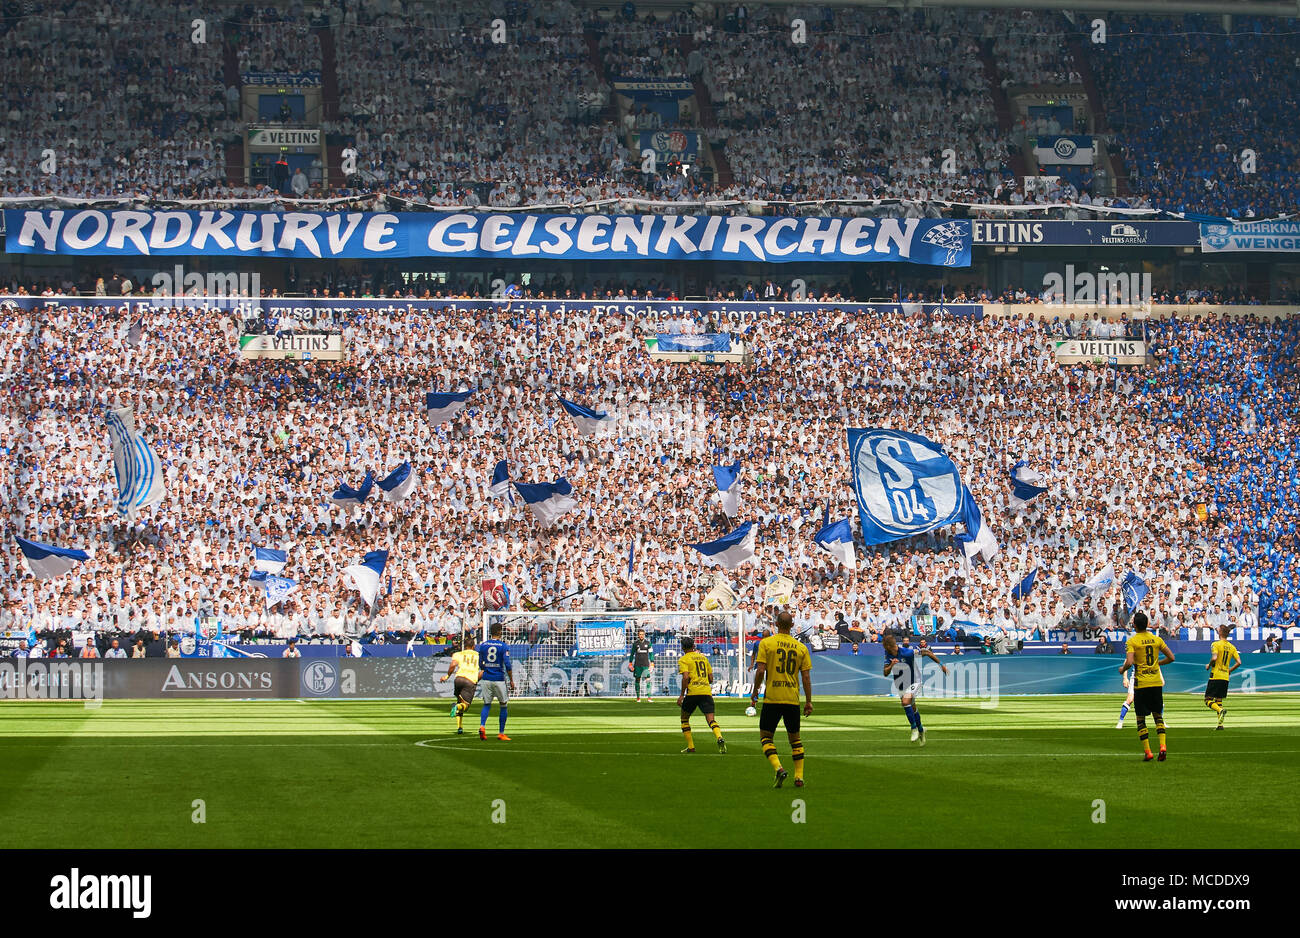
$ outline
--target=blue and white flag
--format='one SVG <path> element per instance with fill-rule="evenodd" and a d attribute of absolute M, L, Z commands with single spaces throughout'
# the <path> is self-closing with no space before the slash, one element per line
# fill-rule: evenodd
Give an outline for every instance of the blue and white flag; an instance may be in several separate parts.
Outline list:
<path fill-rule="evenodd" d="M 266 608 L 270 609 L 281 603 L 298 588 L 296 581 L 292 579 L 268 574 L 262 581 L 264 592 Z"/>
<path fill-rule="evenodd" d="M 627 578 L 630 583 L 634 575 L 635 545 L 635 539 L 629 544 Z"/>
<path fill-rule="evenodd" d="M 136 432 L 132 407 L 109 410 L 107 417 L 108 431 L 112 444 L 115 477 L 119 494 L 115 502 L 115 508 L 118 513 L 133 518 L 137 509 L 161 502 L 165 494 L 162 472 L 156 455 L 151 448 Z"/>
<path fill-rule="evenodd" d="M 373 488 L 375 480 L 373 473 L 368 471 L 365 476 L 359 488 L 355 489 L 341 482 L 338 488 L 331 497 L 332 501 L 340 507 L 360 507 L 368 498 Z"/>
<path fill-rule="evenodd" d="M 384 497 L 388 502 L 399 503 L 409 496 L 416 486 L 417 477 L 409 461 L 405 461 L 385 478 L 376 482 L 384 493 Z"/>
<path fill-rule="evenodd" d="M 856 569 L 856 553 L 854 547 L 851 526 L 848 519 L 842 519 L 822 527 L 814 537 L 814 543 L 835 557 L 848 569 Z"/>
<path fill-rule="evenodd" d="M 956 535 L 957 540 L 961 542 L 968 561 L 982 555 L 986 562 L 991 562 L 999 552 L 999 548 L 990 526 L 983 523 L 982 516 L 968 487 L 962 485 L 963 499 L 962 520 L 966 529 L 965 533 Z"/>
<path fill-rule="evenodd" d="M 864 542 L 868 546 L 917 535 L 961 520 L 962 502 L 962 485 L 957 468 L 938 444 L 914 434 L 881 428 L 847 430 L 850 463 Z"/>
<path fill-rule="evenodd" d="M 1115 578 L 1114 574 L 1113 563 L 1108 563 L 1106 567 L 1098 574 L 1084 583 L 1070 584 L 1057 590 L 1058 596 L 1067 608 L 1076 604 L 1081 601 L 1107 592 L 1113 584 Z"/>
<path fill-rule="evenodd" d="M 254 570 L 276 575 L 280 574 L 283 570 L 287 563 L 287 551 L 268 548 L 254 547 Z"/>
<path fill-rule="evenodd" d="M 1149 592 L 1149 588 L 1144 580 L 1134 572 L 1130 570 L 1125 576 L 1121 584 L 1121 588 L 1124 600 L 1124 606 L 1127 612 L 1131 613 L 1136 610 L 1143 599 Z"/>
<path fill-rule="evenodd" d="M 389 555 L 388 550 L 378 550 L 367 553 L 360 564 L 356 564 L 345 567 L 342 574 L 343 582 L 346 588 L 359 590 L 368 607 L 373 606 L 378 595 L 382 577 Z"/>
<path fill-rule="evenodd" d="M 550 527 L 564 514 L 576 506 L 576 500 L 572 495 L 572 487 L 562 476 L 553 483 L 515 483 L 515 487 L 542 527 Z"/>
<path fill-rule="evenodd" d="M 600 428 L 612 425 L 614 422 L 607 412 L 595 411 L 557 396 L 559 401 L 566 412 L 572 420 L 579 435 L 585 436 L 594 435 Z"/>
<path fill-rule="evenodd" d="M 451 419 L 465 407 L 469 398 L 475 392 L 471 390 L 462 392 L 427 392 L 426 397 L 426 410 L 429 421 L 433 424 L 440 424 Z"/>
<path fill-rule="evenodd" d="M 1033 152 L 1038 163 L 1043 166 L 1069 165 L 1088 166 L 1093 165 L 1094 144 L 1092 136 L 1084 135 L 1045 135 L 1034 138 Z"/>
<path fill-rule="evenodd" d="M 712 472 L 719 492 L 723 510 L 730 519 L 738 516 L 739 478 L 742 469 L 739 461 L 730 466 L 712 466 Z"/>
<path fill-rule="evenodd" d="M 31 540 L 15 535 L 16 539 L 30 572 L 39 580 L 49 579 L 66 573 L 79 563 L 89 559 L 89 555 L 85 550 L 64 548 Z"/>
<path fill-rule="evenodd" d="M 1047 491 L 1047 487 L 1041 484 L 1045 479 L 1040 471 L 1029 468 L 1025 460 L 1019 460 L 1010 471 L 1012 486 L 1011 504 L 1017 508 L 1022 508 Z"/>
<path fill-rule="evenodd" d="M 708 560 L 726 569 L 732 569 L 753 559 L 755 555 L 756 536 L 757 530 L 753 522 L 746 522 L 722 537 L 712 541 L 687 545 L 701 554 Z"/>
<path fill-rule="evenodd" d="M 1011 591 L 1011 597 L 1013 601 L 1020 601 L 1027 597 L 1033 589 L 1035 584 L 1037 574 L 1040 568 L 1036 567 L 1032 571 L 1023 578 Z"/>
<path fill-rule="evenodd" d="M 495 464 L 489 486 L 489 493 L 494 496 L 505 496 L 513 506 L 513 496 L 507 460 L 502 459 Z"/>

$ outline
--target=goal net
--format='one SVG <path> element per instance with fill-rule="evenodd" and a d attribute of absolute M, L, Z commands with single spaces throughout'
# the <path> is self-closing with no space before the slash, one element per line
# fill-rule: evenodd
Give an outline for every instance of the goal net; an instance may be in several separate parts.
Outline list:
<path fill-rule="evenodd" d="M 654 650 L 653 668 L 649 673 L 650 696 L 677 696 L 680 686 L 677 668 L 681 638 L 689 636 L 713 664 L 715 695 L 738 696 L 747 692 L 747 646 L 740 613 L 734 610 L 701 612 L 649 612 L 632 610 L 615 612 L 532 612 L 484 611 L 482 639 L 494 624 L 502 625 L 502 639 L 509 644 L 517 697 L 634 697 L 636 692 L 633 671 L 629 668 L 632 645 L 641 629 Z M 647 691 L 643 678 L 642 693 Z"/>

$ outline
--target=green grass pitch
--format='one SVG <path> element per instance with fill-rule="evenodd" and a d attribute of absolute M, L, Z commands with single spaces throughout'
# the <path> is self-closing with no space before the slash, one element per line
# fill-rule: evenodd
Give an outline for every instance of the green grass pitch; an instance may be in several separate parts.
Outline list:
<path fill-rule="evenodd" d="M 495 740 L 495 709 L 487 743 L 477 739 L 477 705 L 468 713 L 466 736 L 456 736 L 447 701 L 107 701 L 97 711 L 73 702 L 0 703 L 0 848 L 398 847 L 751 847 L 956 848 L 997 847 L 1291 847 L 1300 831 L 1300 805 L 1292 795 L 1300 767 L 1300 695 L 1230 696 L 1229 729 L 1216 733 L 1214 717 L 1196 696 L 1169 697 L 1170 760 L 1143 764 L 1133 716 L 1117 731 L 1119 696 L 1003 698 L 990 710 L 973 701 L 919 701 L 930 739 L 924 749 L 914 745 L 896 699 L 824 698 L 804 725 L 808 786 L 777 791 L 758 747 L 757 719 L 743 716 L 746 701 L 719 699 L 719 718 L 731 752 L 719 755 L 701 716 L 693 720 L 698 753 L 686 756 L 672 700 L 517 700 L 510 706 L 509 743 Z M 777 734 L 783 763 L 791 769 L 784 733 Z M 194 823 L 195 800 L 203 801 L 204 823 Z M 886 812 L 905 822 L 881 822 Z"/>

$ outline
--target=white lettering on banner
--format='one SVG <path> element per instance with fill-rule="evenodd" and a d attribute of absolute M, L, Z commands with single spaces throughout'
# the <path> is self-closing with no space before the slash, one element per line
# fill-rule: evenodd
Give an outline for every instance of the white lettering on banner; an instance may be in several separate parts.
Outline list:
<path fill-rule="evenodd" d="M 249 139 L 249 146 L 256 147 L 304 146 L 315 147 L 320 146 L 320 131 L 316 129 L 285 130 L 281 129 L 258 129 L 250 132 Z"/>
<path fill-rule="evenodd" d="M 378 213 L 80 210 L 72 213 L 56 210 L 7 210 L 5 220 L 12 233 L 10 253 L 140 255 L 161 254 L 238 254 L 247 256 L 346 257 L 464 256 L 669 258 L 792 261 L 801 259 L 907 261 L 942 266 L 968 266 L 970 258 L 971 223 L 966 220 L 785 218 L 737 216 L 593 215 Z"/>

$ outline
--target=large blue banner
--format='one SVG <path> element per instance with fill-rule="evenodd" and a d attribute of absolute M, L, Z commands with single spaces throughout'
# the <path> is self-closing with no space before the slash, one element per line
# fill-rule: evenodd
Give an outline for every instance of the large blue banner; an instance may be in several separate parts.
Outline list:
<path fill-rule="evenodd" d="M 706 352 L 729 352 L 731 347 L 730 335 L 720 334 L 669 334 L 659 333 L 657 337 L 656 345 L 659 352 L 679 352 L 683 353 Z"/>
<path fill-rule="evenodd" d="M 1268 221 L 1240 224 L 1218 223 L 1200 224 L 1200 238 L 1201 250 L 1206 253 L 1251 252 L 1277 252 L 1292 253 L 1300 251 L 1300 221 Z"/>
<path fill-rule="evenodd" d="M 971 264 L 971 223 L 967 220 L 650 215 L 586 215 L 427 213 L 371 213 L 79 210 L 47 209 L 5 211 L 7 253 L 129 257 L 152 256 L 189 256 L 380 259 L 413 257 L 624 260 L 630 259 L 789 262 L 901 262 L 962 268 Z"/>
<path fill-rule="evenodd" d="M 1087 221 L 1038 221 L 1014 219 L 972 221 L 972 240 L 975 245 L 1071 246 L 1116 247 L 1179 246 L 1194 247 L 1200 243 L 1200 227 L 1196 222 L 1167 220 L 1151 221 L 1111 217 Z"/>

